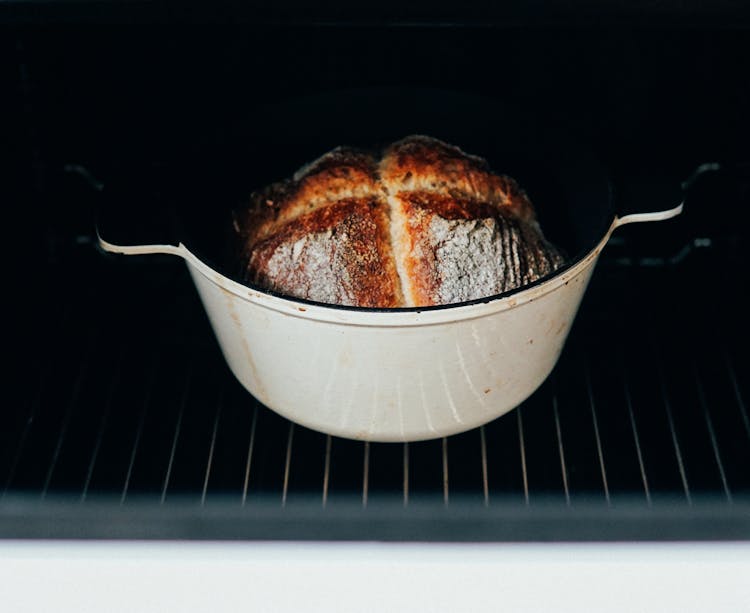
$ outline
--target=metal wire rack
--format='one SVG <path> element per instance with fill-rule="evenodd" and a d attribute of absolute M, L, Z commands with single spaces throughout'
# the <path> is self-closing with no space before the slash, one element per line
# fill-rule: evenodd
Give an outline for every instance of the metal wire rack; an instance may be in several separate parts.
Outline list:
<path fill-rule="evenodd" d="M 168 507 L 177 502 L 199 508 L 274 509 L 305 508 L 306 517 L 335 522 L 338 509 L 397 507 L 417 518 L 426 509 L 551 509 L 562 510 L 609 509 L 688 509 L 707 498 L 730 514 L 740 511 L 750 490 L 750 422 L 747 405 L 748 357 L 732 327 L 747 307 L 740 282 L 721 303 L 687 294 L 684 282 L 714 265 L 710 251 L 689 257 L 677 265 L 658 267 L 621 266 L 615 257 L 601 263 L 556 370 L 540 389 L 516 410 L 480 428 L 453 437 L 415 443 L 373 444 L 326 436 L 288 422 L 255 401 L 232 377 L 223 361 L 202 310 L 182 268 L 157 260 L 146 265 L 110 259 L 83 247 L 69 261 L 56 263 L 49 275 L 58 314 L 39 326 L 36 342 L 10 380 L 0 451 L 1 512 L 34 502 L 37 509 L 54 509 L 56 500 L 76 501 L 78 508 L 126 509 L 130 506 Z"/>

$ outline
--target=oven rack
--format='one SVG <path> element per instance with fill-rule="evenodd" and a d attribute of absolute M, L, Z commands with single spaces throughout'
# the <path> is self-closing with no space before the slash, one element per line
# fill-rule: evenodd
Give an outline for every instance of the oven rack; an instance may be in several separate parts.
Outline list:
<path fill-rule="evenodd" d="M 372 444 L 322 435 L 286 421 L 251 398 L 227 370 L 184 266 L 157 257 L 143 261 L 104 256 L 83 241 L 49 262 L 43 290 L 28 303 L 55 315 L 43 320 L 32 305 L 24 315 L 35 328 L 32 342 L 21 342 L 6 391 L 7 402 L 0 434 L 0 535 L 6 536 L 220 538 L 308 538 L 460 540 L 733 539 L 750 537 L 750 431 L 747 351 L 739 330 L 748 306 L 741 275 L 714 275 L 711 271 L 740 269 L 742 259 L 708 242 L 678 258 L 662 258 L 659 265 L 628 255 L 628 242 L 618 243 L 600 263 L 558 365 L 543 386 L 518 409 L 478 429 L 453 437 L 408 444 Z M 711 283 L 721 284 L 725 300 L 712 300 Z M 704 291 L 694 292 L 694 279 L 702 279 Z"/>

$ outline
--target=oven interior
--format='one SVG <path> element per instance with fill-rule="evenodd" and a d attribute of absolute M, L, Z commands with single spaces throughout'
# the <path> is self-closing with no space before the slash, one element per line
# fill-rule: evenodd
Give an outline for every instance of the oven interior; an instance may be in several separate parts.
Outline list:
<path fill-rule="evenodd" d="M 433 12 L 382 4 L 383 16 L 327 5 L 317 12 L 237 7 L 203 20 L 199 14 L 103 2 L 84 9 L 10 3 L 3 11 L 0 63 L 7 97 L 6 203 L 7 295 L 13 318 L 6 327 L 5 399 L 0 431 L 0 535 L 7 538 L 103 538 L 487 541 L 692 540 L 750 538 L 750 353 L 747 348 L 747 255 L 750 153 L 748 15 L 727 3 L 686 11 L 669 2 L 641 14 L 615 4 L 608 9 L 535 13 L 514 4 L 508 12 L 476 6 Z M 339 91 L 361 92 L 385 88 L 437 89 L 496 100 L 499 109 L 522 108 L 524 121 L 498 115 L 513 136 L 565 125 L 572 152 L 585 145 L 625 191 L 633 169 L 649 168 L 643 199 L 665 184 L 688 187 L 683 215 L 665 223 L 619 229 L 604 251 L 559 362 L 544 385 L 516 410 L 478 429 L 444 439 L 408 444 L 372 444 L 329 437 L 286 422 L 249 396 L 227 369 L 185 267 L 174 258 L 109 257 L 95 248 L 94 218 L 101 199 L 96 184 L 127 186 L 135 219 L 155 228 L 175 201 L 165 196 L 164 177 L 184 187 L 203 171 L 225 202 L 271 178 L 281 178 L 346 135 L 346 121 L 329 112 L 331 124 L 278 125 L 279 135 L 257 147 L 261 109 Z M 482 121 L 439 104 L 457 138 L 483 140 Z M 374 124 L 412 127 L 393 104 Z M 189 197 L 178 204 L 200 214 L 207 201 Z M 714 169 L 689 182 L 695 169 L 708 162 Z M 214 178 L 228 169 L 237 183 Z M 308 145 L 295 147 L 302 130 Z"/>

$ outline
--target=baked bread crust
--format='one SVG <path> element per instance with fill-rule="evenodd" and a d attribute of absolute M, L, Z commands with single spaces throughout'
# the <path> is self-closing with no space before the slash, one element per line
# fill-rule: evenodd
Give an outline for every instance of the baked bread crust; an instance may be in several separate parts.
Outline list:
<path fill-rule="evenodd" d="M 413 135 L 388 146 L 379 159 L 369 153 L 339 146 L 297 171 L 291 179 L 276 183 L 252 195 L 249 208 L 235 213 L 235 229 L 240 239 L 245 280 L 289 296 L 333 304 L 384 308 L 449 304 L 486 297 L 523 286 L 552 272 L 565 262 L 560 252 L 544 239 L 528 196 L 511 177 L 492 173 L 484 159 L 464 153 L 459 148 L 430 137 Z"/>
<path fill-rule="evenodd" d="M 420 135 L 413 135 L 396 142 L 387 148 L 379 166 L 380 177 L 390 194 L 402 191 L 431 192 L 451 195 L 464 201 L 488 204 L 498 209 L 505 207 L 517 217 L 525 221 L 533 221 L 534 209 L 525 193 L 512 178 L 492 172 L 484 159 L 464 152 L 459 148 L 434 138 Z"/>

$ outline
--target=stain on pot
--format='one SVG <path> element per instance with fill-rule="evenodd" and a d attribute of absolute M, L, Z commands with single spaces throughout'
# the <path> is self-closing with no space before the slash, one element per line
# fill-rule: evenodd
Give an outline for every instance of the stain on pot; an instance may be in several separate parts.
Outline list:
<path fill-rule="evenodd" d="M 222 292 L 224 293 L 230 317 L 238 331 L 238 336 L 242 349 L 256 385 L 258 399 L 265 403 L 267 398 L 267 394 L 260 377 L 255 363 L 253 359 L 239 315 L 236 310 L 234 302 L 236 298 L 230 293 L 222 288 Z"/>

